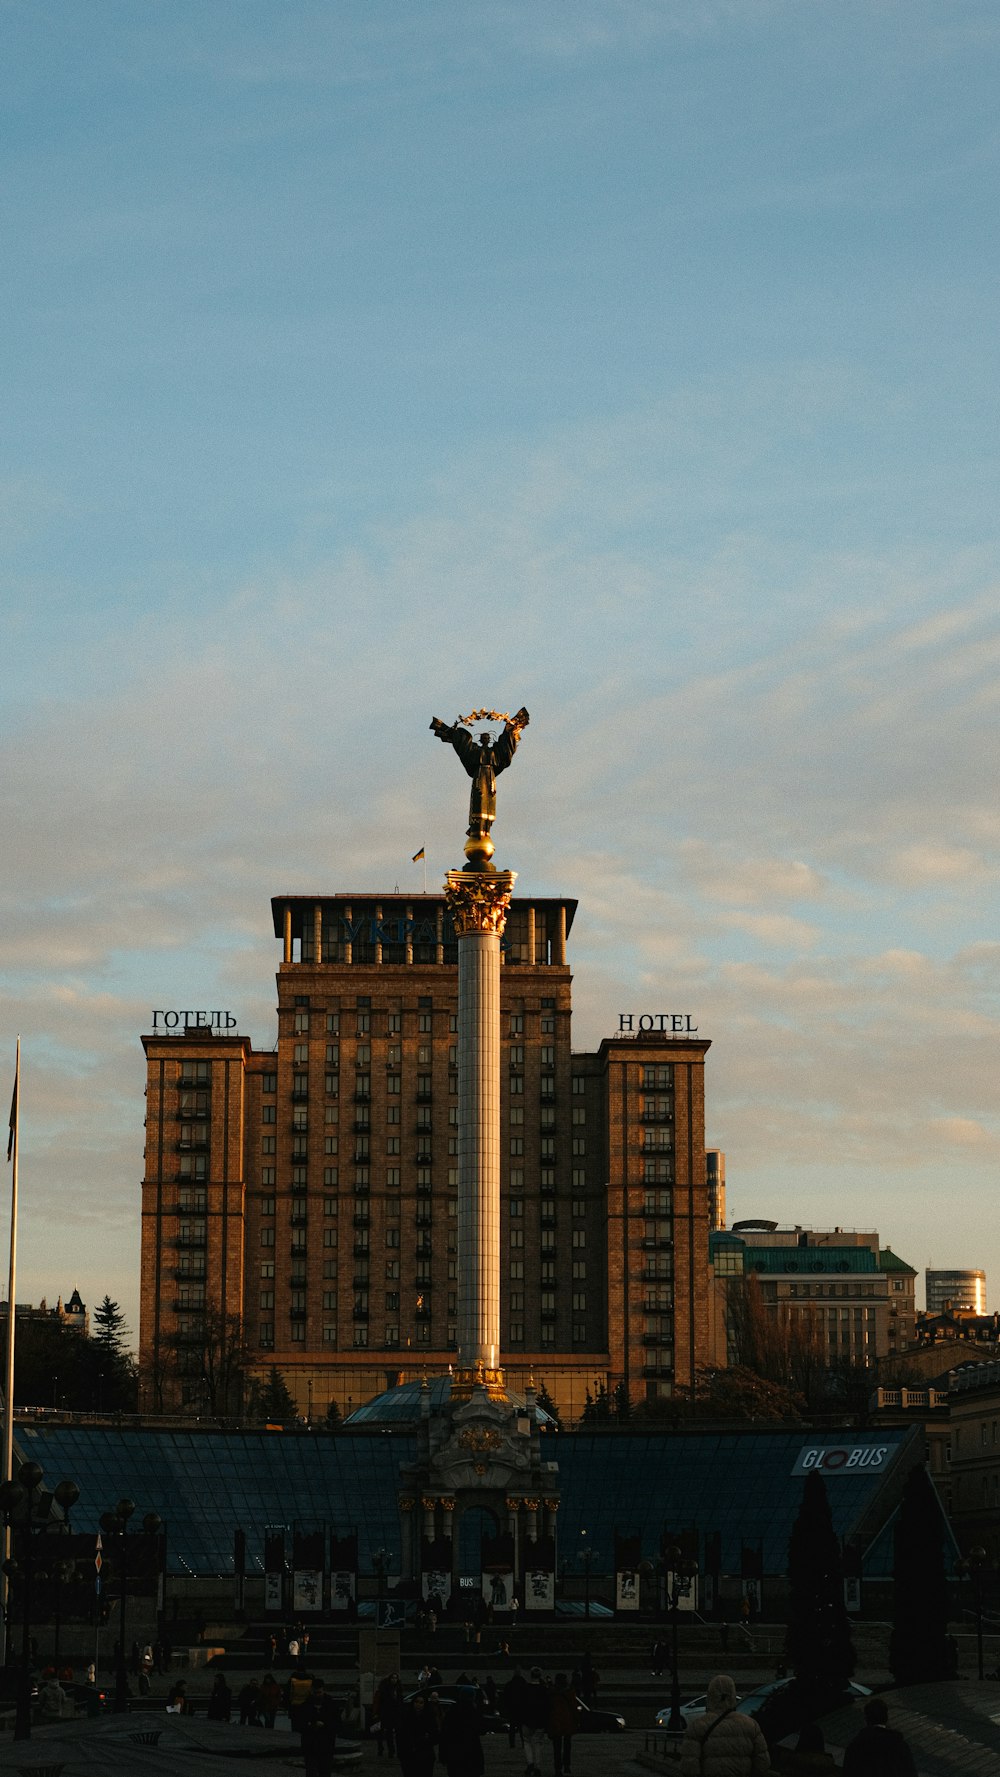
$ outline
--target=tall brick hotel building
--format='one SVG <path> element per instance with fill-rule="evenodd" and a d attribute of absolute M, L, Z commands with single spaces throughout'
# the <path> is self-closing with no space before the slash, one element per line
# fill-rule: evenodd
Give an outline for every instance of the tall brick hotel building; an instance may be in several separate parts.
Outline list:
<path fill-rule="evenodd" d="M 456 945 L 442 895 L 277 896 L 271 904 L 279 941 L 277 1046 L 262 1054 L 244 1036 L 183 1022 L 142 1037 L 147 1063 L 145 1168 L 142 1191 L 141 1366 L 148 1409 L 197 1403 L 204 1388 L 202 1360 L 190 1362 L 194 1348 L 238 1346 L 251 1372 L 263 1378 L 276 1364 L 303 1411 L 321 1415 L 332 1398 L 344 1412 L 401 1379 L 447 1371 L 456 1342 L 458 1133 Z M 704 1130 L 704 1059 L 708 1047 L 685 1018 L 646 1014 L 591 1053 L 573 1053 L 567 944 L 577 902 L 563 899 L 514 899 L 507 924 L 502 980 L 502 1362 L 514 1387 L 534 1373 L 569 1419 L 578 1417 L 589 1393 L 623 1383 L 633 1401 L 686 1389 L 708 1341 L 708 1208 Z"/>

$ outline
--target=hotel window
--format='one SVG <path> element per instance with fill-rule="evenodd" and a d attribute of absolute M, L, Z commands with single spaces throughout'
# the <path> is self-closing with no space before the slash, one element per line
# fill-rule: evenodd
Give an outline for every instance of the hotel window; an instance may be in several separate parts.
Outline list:
<path fill-rule="evenodd" d="M 387 1022 L 387 1029 L 390 1034 L 397 1034 L 401 1032 L 402 1025 L 401 1012 L 389 1012 Z"/>
<path fill-rule="evenodd" d="M 307 1065 L 309 1060 L 309 1045 L 306 1043 L 295 1043 L 293 1047 L 293 1063 L 296 1065 Z"/>
<path fill-rule="evenodd" d="M 509 1080 L 509 1090 L 512 1095 L 523 1094 L 524 1088 L 524 1076 L 519 1074 L 511 1074 Z"/>
<path fill-rule="evenodd" d="M 329 1012 L 326 1018 L 326 1029 L 328 1034 L 335 1035 L 339 1034 L 340 1024 L 339 1012 Z"/>
<path fill-rule="evenodd" d="M 511 1126 L 519 1127 L 524 1125 L 524 1109 L 523 1105 L 512 1106 L 509 1109 L 509 1122 Z"/>
<path fill-rule="evenodd" d="M 261 1140 L 261 1151 L 265 1154 L 274 1154 L 276 1151 L 276 1137 L 273 1135 L 264 1135 Z"/>
<path fill-rule="evenodd" d="M 259 1326 L 259 1343 L 261 1347 L 271 1349 L 274 1345 L 274 1326 L 273 1322 L 261 1322 Z"/>
<path fill-rule="evenodd" d="M 510 1168 L 509 1189 L 511 1193 L 521 1193 L 524 1189 L 524 1168 Z"/>
<path fill-rule="evenodd" d="M 275 1274 L 274 1261 L 261 1261 L 259 1269 L 261 1279 L 273 1278 Z"/>
<path fill-rule="evenodd" d="M 336 1226 L 324 1227 L 323 1240 L 324 1247 L 329 1248 L 338 1246 L 338 1230 Z"/>
<path fill-rule="evenodd" d="M 524 1152 L 524 1137 L 510 1137 L 510 1154 L 513 1156 L 523 1156 Z"/>
<path fill-rule="evenodd" d="M 386 1324 L 384 1332 L 384 1343 L 385 1347 L 390 1348 L 398 1347 L 400 1342 L 399 1328 L 398 1324 Z"/>
<path fill-rule="evenodd" d="M 273 1197 L 262 1197 L 260 1204 L 260 1212 L 262 1216 L 273 1216 L 275 1212 L 275 1201 Z"/>
<path fill-rule="evenodd" d="M 586 1230 L 582 1228 L 574 1228 L 571 1234 L 572 1246 L 575 1248 L 583 1248 L 587 1245 L 586 1234 Z"/>
<path fill-rule="evenodd" d="M 263 1247 L 273 1247 L 275 1244 L 275 1231 L 273 1227 L 267 1227 L 260 1230 L 260 1245 Z"/>
<path fill-rule="evenodd" d="M 339 1171 L 338 1167 L 333 1166 L 324 1168 L 323 1182 L 325 1187 L 336 1187 L 338 1183 L 338 1177 Z"/>
<path fill-rule="evenodd" d="M 368 1343 L 368 1328 L 364 1325 L 359 1325 L 354 1327 L 353 1332 L 353 1345 L 357 1348 L 367 1347 Z"/>
<path fill-rule="evenodd" d="M 523 1344 L 524 1340 L 524 1326 L 522 1321 L 511 1321 L 509 1338 L 511 1346 Z"/>
<path fill-rule="evenodd" d="M 520 1199 L 516 1200 L 511 1200 L 508 1205 L 509 1214 L 512 1218 L 523 1216 L 523 1200 Z"/>
<path fill-rule="evenodd" d="M 511 1258 L 509 1268 L 509 1275 L 511 1279 L 518 1280 L 523 1280 L 524 1276 L 524 1260 Z"/>
<path fill-rule="evenodd" d="M 328 1073 L 325 1077 L 325 1095 L 329 1098 L 337 1097 L 339 1094 L 339 1075 L 332 1073 Z"/>
<path fill-rule="evenodd" d="M 308 1033 L 309 1029 L 310 1015 L 308 1010 L 300 1009 L 294 1011 L 294 1029 L 296 1033 Z"/>
<path fill-rule="evenodd" d="M 261 1167 L 261 1182 L 264 1187 L 272 1187 L 275 1185 L 276 1173 L 275 1167 L 271 1166 Z"/>
<path fill-rule="evenodd" d="M 524 1020 L 523 1013 L 518 1013 L 512 1012 L 509 1017 L 509 1033 L 511 1037 L 522 1034 L 524 1030 Z M 523 1048 L 520 1057 L 523 1063 Z"/>
<path fill-rule="evenodd" d="M 582 1076 L 572 1076 L 572 1091 L 573 1095 L 583 1095 L 585 1091 L 585 1078 Z"/>
<path fill-rule="evenodd" d="M 423 1034 L 432 1032 L 432 1013 L 426 1010 L 418 1012 L 418 1033 Z"/>
<path fill-rule="evenodd" d="M 339 1043 L 328 1043 L 326 1046 L 325 1058 L 327 1067 L 335 1068 L 339 1066 L 340 1052 L 340 1048 Z"/>
<path fill-rule="evenodd" d="M 391 1249 L 400 1247 L 400 1229 L 395 1227 L 385 1229 L 385 1246 Z"/>
<path fill-rule="evenodd" d="M 387 1280 L 394 1281 L 400 1279 L 400 1261 L 397 1259 L 388 1259 L 385 1265 L 385 1276 Z"/>
<path fill-rule="evenodd" d="M 555 1049 L 553 1045 L 542 1045 L 540 1048 L 540 1064 L 542 1069 L 547 1070 L 551 1070 L 555 1065 Z"/>
<path fill-rule="evenodd" d="M 324 1139 L 324 1151 L 326 1155 L 331 1156 L 336 1155 L 339 1150 L 339 1139 L 337 1135 L 327 1135 Z"/>
<path fill-rule="evenodd" d="M 574 1135 L 572 1138 L 572 1155 L 575 1157 L 586 1157 L 586 1137 Z"/>
<path fill-rule="evenodd" d="M 327 1323 L 323 1325 L 322 1334 L 323 1342 L 326 1344 L 337 1345 L 338 1330 L 335 1323 Z"/>
<path fill-rule="evenodd" d="M 276 1093 L 277 1089 L 277 1073 L 265 1073 L 262 1077 L 262 1089 L 264 1093 Z"/>
<path fill-rule="evenodd" d="M 360 1036 L 369 1033 L 371 1028 L 371 1015 L 369 1010 L 358 1009 L 357 1014 L 356 1034 Z"/>
<path fill-rule="evenodd" d="M 398 1095 L 401 1091 L 401 1075 L 389 1074 L 386 1080 L 386 1089 L 388 1094 L 393 1095 Z"/>
<path fill-rule="evenodd" d="M 371 1047 L 370 1043 L 358 1043 L 356 1050 L 355 1063 L 357 1067 L 369 1067 L 371 1062 Z"/>

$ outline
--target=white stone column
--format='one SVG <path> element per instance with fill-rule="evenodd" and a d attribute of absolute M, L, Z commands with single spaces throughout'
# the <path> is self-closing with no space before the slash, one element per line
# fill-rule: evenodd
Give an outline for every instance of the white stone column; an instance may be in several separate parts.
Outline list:
<path fill-rule="evenodd" d="M 449 872 L 445 892 L 458 940 L 458 1092 L 459 1138 L 458 1255 L 458 1336 L 460 1373 L 493 1372 L 483 1380 L 500 1382 L 500 1331 L 500 942 L 514 880 L 513 873 Z"/>

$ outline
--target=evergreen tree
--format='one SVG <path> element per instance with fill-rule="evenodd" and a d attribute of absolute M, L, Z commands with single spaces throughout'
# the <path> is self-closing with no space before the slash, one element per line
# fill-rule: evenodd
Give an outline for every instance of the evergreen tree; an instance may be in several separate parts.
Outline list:
<path fill-rule="evenodd" d="M 271 1365 L 266 1383 L 254 1382 L 252 1408 L 254 1415 L 272 1423 L 289 1423 L 297 1418 L 296 1404 L 281 1372 L 276 1365 Z"/>
<path fill-rule="evenodd" d="M 101 1303 L 95 1310 L 93 1316 L 94 1331 L 91 1336 L 95 1344 L 105 1348 L 116 1356 L 127 1356 L 127 1326 L 125 1316 L 118 1304 L 106 1294 Z"/>
<path fill-rule="evenodd" d="M 559 1411 L 544 1382 L 540 1381 L 535 1397 L 537 1406 L 547 1413 L 557 1429 L 561 1429 L 561 1420 Z"/>
<path fill-rule="evenodd" d="M 800 1509 L 791 1531 L 788 1572 L 790 1591 L 788 1639 L 796 1679 L 810 1692 L 842 1694 L 855 1669 L 855 1653 L 843 1593 L 843 1578 L 840 1547 L 834 1529 L 825 1483 L 818 1472 L 812 1471 L 805 1479 Z"/>
<path fill-rule="evenodd" d="M 905 1485 L 896 1524 L 895 1543 L 893 1621 L 889 1653 L 890 1665 L 898 1685 L 930 1683 L 954 1676 L 954 1654 L 948 1640 L 948 1598 L 944 1551 L 946 1530 L 942 1510 L 930 1478 L 922 1465 L 915 1465 Z"/>
<path fill-rule="evenodd" d="M 325 1429 L 331 1432 L 338 1432 L 342 1429 L 343 1421 L 342 1414 L 336 1399 L 331 1397 L 327 1409 L 324 1423 Z"/>

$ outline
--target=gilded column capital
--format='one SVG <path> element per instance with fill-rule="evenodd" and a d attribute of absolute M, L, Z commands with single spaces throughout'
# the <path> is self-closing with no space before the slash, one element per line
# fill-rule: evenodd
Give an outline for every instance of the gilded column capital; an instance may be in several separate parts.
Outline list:
<path fill-rule="evenodd" d="M 456 1501 L 454 1497 L 446 1497 L 442 1496 L 440 1503 L 442 1508 L 445 1513 L 452 1513 L 456 1508 Z"/>
<path fill-rule="evenodd" d="M 434 1497 L 422 1497 L 421 1504 L 425 1512 L 433 1512 L 438 1502 Z"/>
<path fill-rule="evenodd" d="M 512 872 L 485 873 L 478 871 L 450 871 L 446 874 L 444 894 L 456 936 L 472 933 L 503 934 L 516 874 Z"/>
<path fill-rule="evenodd" d="M 398 1506 L 401 1512 L 408 1513 L 414 1510 L 416 1502 L 412 1497 L 406 1496 L 401 1496 L 398 1500 Z"/>
<path fill-rule="evenodd" d="M 558 1499 L 549 1498 L 544 1501 L 546 1509 L 554 1513 L 558 1511 L 560 1503 Z"/>

